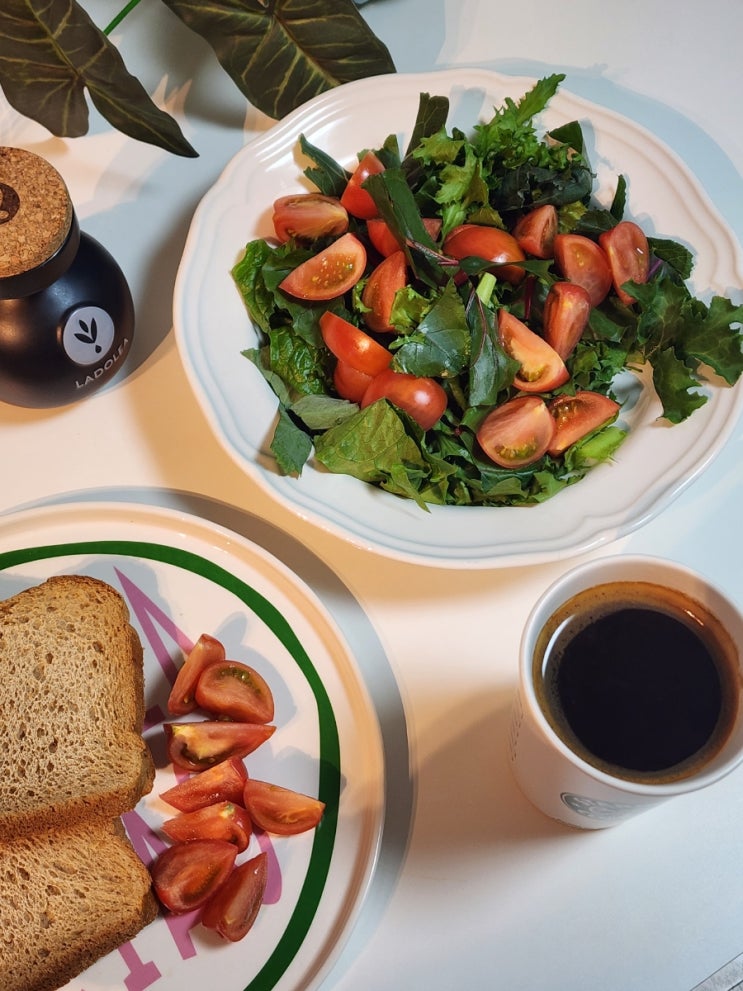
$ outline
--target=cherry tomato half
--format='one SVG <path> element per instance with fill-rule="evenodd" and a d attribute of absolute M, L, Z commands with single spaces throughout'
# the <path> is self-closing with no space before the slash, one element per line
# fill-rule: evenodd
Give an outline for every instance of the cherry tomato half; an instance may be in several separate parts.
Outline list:
<path fill-rule="evenodd" d="M 214 839 L 226 841 L 236 846 L 238 852 L 242 852 L 247 848 L 252 832 L 252 823 L 246 809 L 240 805 L 230 802 L 224 801 L 190 812 L 184 812 L 162 823 L 162 831 L 174 842 L 187 842 L 199 839 Z"/>
<path fill-rule="evenodd" d="M 544 338 L 564 361 L 571 354 L 581 337 L 590 317 L 591 309 L 590 297 L 587 290 L 575 283 L 567 282 L 557 282 L 550 287 L 545 301 L 543 313 L 543 326 Z"/>
<path fill-rule="evenodd" d="M 360 403 L 374 376 L 369 375 L 354 368 L 346 362 L 338 359 L 333 372 L 333 381 L 335 389 L 340 397 L 354 403 Z"/>
<path fill-rule="evenodd" d="M 266 782 L 250 778 L 245 782 L 244 795 L 244 803 L 255 826 L 265 831 L 281 835 L 293 835 L 315 828 L 321 820 L 325 807 L 324 803 L 319 800 L 286 788 Z"/>
<path fill-rule="evenodd" d="M 366 263 L 366 251 L 362 243 L 352 233 L 346 233 L 324 249 L 301 264 L 286 276 L 279 285 L 280 289 L 297 298 L 313 301 L 320 301 L 332 299 L 342 295 L 356 284 L 363 274 Z"/>
<path fill-rule="evenodd" d="M 327 311 L 320 316 L 319 324 L 324 343 L 335 357 L 353 368 L 370 376 L 374 376 L 388 367 L 392 359 L 391 353 L 384 347 L 363 331 L 334 313 Z"/>
<path fill-rule="evenodd" d="M 245 757 L 266 741 L 275 731 L 275 726 L 255 723 L 233 722 L 223 720 L 207 721 L 164 723 L 169 758 L 173 764 L 190 771 L 204 770 L 231 757 Z"/>
<path fill-rule="evenodd" d="M 620 287 L 628 281 L 643 284 L 647 281 L 649 272 L 649 257 L 650 253 L 647 237 L 638 225 L 630 221 L 622 221 L 610 230 L 602 233 L 599 237 L 599 242 L 607 257 L 615 290 L 620 299 L 629 307 L 636 301 Z"/>
<path fill-rule="evenodd" d="M 235 943 L 240 940 L 251 930 L 263 902 L 267 880 L 267 854 L 260 853 L 251 859 L 237 866 L 225 882 L 207 903 L 202 914 L 201 922 L 205 927 L 216 931 L 225 939 Z"/>
<path fill-rule="evenodd" d="M 509 400 L 491 411 L 482 422 L 477 432 L 477 439 L 485 455 L 496 464 L 505 468 L 516 468 L 526 466 L 538 460 L 547 452 L 555 431 L 555 422 L 545 402 L 539 396 L 519 396 Z"/>
<path fill-rule="evenodd" d="M 558 229 L 558 216 L 556 208 L 551 204 L 546 204 L 530 211 L 522 216 L 514 227 L 512 233 L 520 248 L 527 254 L 540 259 L 547 259 L 553 257 L 554 240 Z"/>
<path fill-rule="evenodd" d="M 411 374 L 397 372 L 388 368 L 374 378 L 367 389 L 360 403 L 362 409 L 381 399 L 386 399 L 394 405 L 408 413 L 423 430 L 428 430 L 438 422 L 447 406 L 447 396 L 441 385 L 432 378 L 415 376 Z"/>
<path fill-rule="evenodd" d="M 328 196 L 315 192 L 309 192 L 284 196 L 276 200 L 273 207 L 273 225 L 278 240 L 283 243 L 293 238 L 301 240 L 310 240 L 326 236 L 337 236 L 346 232 L 349 224 L 348 213 L 337 198 Z"/>
<path fill-rule="evenodd" d="M 392 309 L 396 293 L 406 285 L 407 277 L 407 262 L 403 250 L 398 250 L 381 261 L 371 273 L 363 290 L 361 300 L 364 306 L 369 307 L 369 311 L 363 314 L 364 321 L 370 330 L 378 333 L 393 332 L 396 330 L 390 322 Z"/>
<path fill-rule="evenodd" d="M 167 704 L 168 710 L 174 715 L 185 715 L 196 709 L 195 689 L 199 678 L 203 671 L 211 664 L 223 661 L 226 656 L 224 647 L 221 642 L 207 634 L 202 634 L 187 656 L 176 677 Z"/>
<path fill-rule="evenodd" d="M 196 699 L 200 707 L 215 716 L 242 722 L 269 723 L 274 717 L 274 699 L 270 688 L 263 677 L 252 667 L 239 661 L 226 660 L 211 665 L 200 675 L 195 691 Z"/>
<path fill-rule="evenodd" d="M 524 270 L 518 266 L 511 266 L 506 263 L 525 260 L 524 253 L 513 236 L 507 232 L 498 228 L 472 224 L 465 224 L 453 229 L 446 237 L 442 248 L 445 254 L 458 260 L 468 257 L 477 257 L 498 266 L 494 272 L 496 277 L 513 284 L 517 284 L 524 278 Z"/>
<path fill-rule="evenodd" d="M 598 306 L 606 297 L 612 284 L 612 276 L 607 257 L 600 245 L 585 236 L 576 234 L 557 234 L 553 241 L 554 256 L 560 271 L 566 280 L 582 286 L 589 294 L 592 306 Z"/>
<path fill-rule="evenodd" d="M 374 153 L 369 151 L 362 158 L 351 176 L 341 197 L 340 202 L 347 211 L 357 218 L 367 220 L 377 216 L 378 210 L 372 196 L 361 186 L 371 174 L 378 174 L 384 171 L 384 165 Z"/>
<path fill-rule="evenodd" d="M 386 222 L 381 217 L 367 219 L 367 230 L 371 243 L 380 254 L 386 257 L 401 249 L 402 246 L 390 229 Z M 422 218 L 423 225 L 432 239 L 436 242 L 441 231 L 442 223 L 441 218 Z"/>
<path fill-rule="evenodd" d="M 185 779 L 160 794 L 162 800 L 182 812 L 189 812 L 224 801 L 242 804 L 244 784 L 247 778 L 247 771 L 241 758 L 232 757 Z"/>
<path fill-rule="evenodd" d="M 499 336 L 504 349 L 521 366 L 513 382 L 515 387 L 525 392 L 545 392 L 553 390 L 569 379 L 569 373 L 562 359 L 553 347 L 507 310 L 502 307 L 498 313 L 498 324 Z"/>
<path fill-rule="evenodd" d="M 616 418 L 620 408 L 619 404 L 604 395 L 588 391 L 578 391 L 574 396 L 564 395 L 557 397 L 549 403 L 549 410 L 555 422 L 555 433 L 547 452 L 553 456 L 559 456 L 570 446 L 588 434 Z"/>
<path fill-rule="evenodd" d="M 158 856 L 150 869 L 154 889 L 161 903 L 174 914 L 181 914 L 195 909 L 205 904 L 227 879 L 233 868 L 238 851 L 234 844 L 222 840 L 202 839 L 186 843 L 178 843 L 170 847 Z"/>

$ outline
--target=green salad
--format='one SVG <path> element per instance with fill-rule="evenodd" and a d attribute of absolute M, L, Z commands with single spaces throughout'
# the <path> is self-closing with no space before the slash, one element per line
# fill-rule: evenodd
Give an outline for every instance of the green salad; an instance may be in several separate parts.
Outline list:
<path fill-rule="evenodd" d="M 299 476 L 310 455 L 330 472 L 348 474 L 420 504 L 501 506 L 538 504 L 583 478 L 595 465 L 611 460 L 626 435 L 615 384 L 621 372 L 637 373 L 658 395 L 665 419 L 678 424 L 708 400 L 701 386 L 710 372 L 732 387 L 743 370 L 740 329 L 743 307 L 719 295 L 704 303 L 687 286 L 694 262 L 689 249 L 674 240 L 649 237 L 625 217 L 627 185 L 619 175 L 610 207 L 598 205 L 581 128 L 577 121 L 540 135 L 535 122 L 565 77 L 556 74 L 541 80 L 517 102 L 509 99 L 469 133 L 447 128 L 448 99 L 422 93 L 409 147 L 403 153 L 395 135 L 378 148 L 358 150 L 359 166 L 350 171 L 301 136 L 299 147 L 310 163 L 304 173 L 317 190 L 279 199 L 273 207 L 276 238 L 251 240 L 232 273 L 259 336 L 259 346 L 244 351 L 277 395 L 279 413 L 271 447 L 281 473 Z"/>

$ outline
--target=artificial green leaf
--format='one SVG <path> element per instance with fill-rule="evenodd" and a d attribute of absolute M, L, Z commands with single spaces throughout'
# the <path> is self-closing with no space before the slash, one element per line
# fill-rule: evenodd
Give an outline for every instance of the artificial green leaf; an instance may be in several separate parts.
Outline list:
<path fill-rule="evenodd" d="M 87 133 L 89 122 L 85 88 L 98 110 L 114 127 L 133 138 L 153 144 L 180 155 L 193 157 L 197 154 L 186 140 L 174 119 L 154 104 L 138 80 L 128 72 L 118 51 L 75 0 L 4 0 L 0 12 L 0 83 L 8 101 L 18 112 L 35 120 L 57 136 L 74 137 Z"/>
<path fill-rule="evenodd" d="M 281 118 L 311 98 L 337 85 L 361 78 L 393 72 L 395 68 L 387 48 L 373 33 L 351 0 L 240 0 L 162 0 L 178 17 L 212 46 L 221 65 L 251 103 L 270 117 Z"/>

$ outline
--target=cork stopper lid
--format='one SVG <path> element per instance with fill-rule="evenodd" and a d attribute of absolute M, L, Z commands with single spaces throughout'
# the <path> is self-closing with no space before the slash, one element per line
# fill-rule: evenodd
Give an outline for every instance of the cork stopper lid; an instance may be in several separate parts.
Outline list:
<path fill-rule="evenodd" d="M 68 190 L 61 176 L 47 161 L 33 153 L 19 149 L 0 146 L 0 279 L 9 278 L 32 270 L 43 264 L 60 249 L 69 234 L 73 218 L 73 209 Z"/>

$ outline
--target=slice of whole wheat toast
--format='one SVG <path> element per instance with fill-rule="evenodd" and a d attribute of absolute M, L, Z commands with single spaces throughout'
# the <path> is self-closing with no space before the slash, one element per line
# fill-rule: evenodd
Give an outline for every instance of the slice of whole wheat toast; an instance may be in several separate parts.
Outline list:
<path fill-rule="evenodd" d="M 83 575 L 55 576 L 0 603 L 0 725 L 3 731 L 3 746 L 0 751 L 0 840 L 48 827 L 59 827 L 89 818 L 110 819 L 134 807 L 142 795 L 151 789 L 154 778 L 153 760 L 141 736 L 144 713 L 142 648 L 123 599 L 109 584 Z"/>
<path fill-rule="evenodd" d="M 0 842 L 0 991 L 55 991 L 100 958 L 136 935 L 157 913 L 157 903 L 151 889 L 149 872 L 137 856 L 126 837 L 121 821 L 96 818 L 62 828 L 47 829 Z"/>

